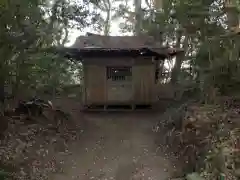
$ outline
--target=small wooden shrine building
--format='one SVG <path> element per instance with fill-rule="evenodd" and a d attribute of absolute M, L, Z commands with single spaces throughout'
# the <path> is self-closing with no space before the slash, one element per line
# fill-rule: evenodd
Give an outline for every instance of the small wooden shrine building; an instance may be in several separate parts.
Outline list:
<path fill-rule="evenodd" d="M 128 106 L 134 108 L 137 106 L 146 105 L 151 105 L 157 101 L 156 90 L 156 81 L 158 74 L 158 65 L 160 61 L 170 56 L 176 55 L 179 52 L 175 49 L 163 48 L 157 48 L 153 46 L 155 40 L 151 37 L 145 36 L 140 37 L 134 36 L 104 36 L 88 33 L 87 36 L 81 36 L 77 38 L 75 44 L 69 48 L 69 56 L 73 58 L 81 60 L 83 67 L 84 77 L 83 93 L 82 104 L 86 107 L 102 106 L 105 110 L 110 106 Z"/>

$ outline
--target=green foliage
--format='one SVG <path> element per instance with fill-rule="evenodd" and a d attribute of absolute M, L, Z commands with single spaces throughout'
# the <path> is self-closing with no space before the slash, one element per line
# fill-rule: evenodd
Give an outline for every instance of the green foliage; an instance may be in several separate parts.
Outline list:
<path fill-rule="evenodd" d="M 184 50 L 184 57 L 176 58 L 177 63 L 172 63 L 174 67 L 168 67 L 168 71 L 171 76 L 172 82 L 182 86 L 180 91 L 193 92 L 195 96 L 198 92 L 204 98 L 212 95 L 209 89 L 216 89 L 222 95 L 231 95 L 240 88 L 239 35 L 228 36 L 230 23 L 228 23 L 230 12 L 223 8 L 223 0 L 163 0 L 163 6 L 159 8 L 147 1 L 147 6 L 140 5 L 141 7 L 133 9 L 128 0 L 85 0 L 81 1 L 61 0 L 0 0 L 0 88 L 7 84 L 12 87 L 13 92 L 17 94 L 19 90 L 26 91 L 31 88 L 35 93 L 46 90 L 53 94 L 62 89 L 67 93 L 71 93 L 67 86 L 75 84 L 79 84 L 82 67 L 80 63 L 71 61 L 55 54 L 45 53 L 42 49 L 54 46 L 63 46 L 68 42 L 69 30 L 73 28 L 80 30 L 90 26 L 102 34 L 109 35 L 111 22 L 115 20 L 124 20 L 121 24 L 120 30 L 125 33 L 130 33 L 134 32 L 134 28 L 152 36 L 158 41 L 160 45 L 171 45 Z M 240 7 L 239 0 L 233 0 L 238 11 Z M 140 1 L 135 1 L 135 6 L 138 7 Z M 238 15 L 235 11 L 235 19 L 238 19 Z M 168 62 L 175 62 L 171 58 Z M 76 87 L 76 92 L 81 85 Z M 0 177 L 6 173 L 0 173 Z M 190 98 L 189 93 L 186 98 Z"/>
<path fill-rule="evenodd" d="M 10 175 L 8 173 L 1 169 L 0 170 L 0 180 L 4 180 Z"/>
<path fill-rule="evenodd" d="M 239 57 L 238 53 L 239 49 L 238 41 L 239 37 L 236 35 L 230 38 L 226 35 L 228 33 L 228 16 L 232 12 L 222 6 L 224 6 L 224 2 L 220 0 L 212 0 L 208 1 L 204 0 L 184 0 L 180 1 L 172 0 L 163 0 L 163 5 L 160 9 L 147 0 L 147 7 L 142 6 L 141 12 L 142 16 L 142 32 L 154 36 L 157 41 L 163 45 L 171 45 L 181 49 L 182 47 L 185 52 L 185 57 L 180 57 L 176 59 L 179 63 L 173 63 L 173 66 L 169 71 L 173 70 L 172 77 L 173 83 L 183 84 L 185 81 L 185 77 L 190 82 L 195 81 L 203 95 L 206 93 L 205 88 L 212 88 L 218 89 L 220 94 L 230 93 L 238 88 L 239 62 Z M 134 12 L 130 7 L 127 1 L 121 0 L 118 10 L 114 10 L 113 19 L 123 18 L 125 21 L 121 25 L 122 32 L 132 32 L 135 26 L 136 21 L 135 17 L 138 12 Z M 186 71 L 180 70 L 183 65 L 188 66 L 190 70 L 188 73 L 187 78 L 185 75 Z M 233 0 L 232 1 L 238 9 L 239 7 L 239 1 Z M 227 36 L 223 39 L 222 34 Z M 176 81 L 174 76 L 178 76 Z M 238 16 L 238 14 L 233 15 Z"/>
<path fill-rule="evenodd" d="M 67 0 L 42 1 L 38 0 L 9 0 L 0 2 L 0 54 L 1 58 L 0 65 L 0 84 L 2 88 L 4 84 L 12 85 L 13 92 L 16 93 L 23 87 L 27 89 L 31 87 L 39 88 L 41 86 L 50 86 L 52 88 L 57 88 L 64 84 L 70 84 L 76 81 L 73 76 L 76 76 L 76 73 L 81 65 L 78 63 L 74 63 L 68 60 L 53 54 L 41 53 L 43 48 L 46 48 L 54 45 L 63 46 L 68 41 L 69 29 L 74 28 L 81 29 L 89 25 L 94 14 L 92 14 L 84 3 L 71 2 Z"/>

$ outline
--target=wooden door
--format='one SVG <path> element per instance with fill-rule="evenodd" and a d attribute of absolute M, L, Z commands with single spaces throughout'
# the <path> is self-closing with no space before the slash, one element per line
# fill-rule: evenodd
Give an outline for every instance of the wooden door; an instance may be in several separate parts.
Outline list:
<path fill-rule="evenodd" d="M 106 67 L 102 66 L 89 65 L 84 67 L 84 75 L 85 93 L 85 103 L 88 104 L 105 104 L 106 102 L 106 73 L 105 68 Z"/>
<path fill-rule="evenodd" d="M 136 104 L 151 104 L 153 101 L 155 96 L 154 92 L 155 88 L 154 86 L 155 76 L 154 66 L 152 65 L 141 65 L 137 66 L 134 66 L 133 69 L 133 74 L 134 92 L 134 100 Z"/>

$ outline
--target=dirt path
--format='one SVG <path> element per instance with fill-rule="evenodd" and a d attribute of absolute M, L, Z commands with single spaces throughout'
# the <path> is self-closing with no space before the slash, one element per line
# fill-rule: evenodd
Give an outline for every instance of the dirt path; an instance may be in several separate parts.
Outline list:
<path fill-rule="evenodd" d="M 74 143 L 70 149 L 72 154 L 65 158 L 63 168 L 64 172 L 60 174 L 55 174 L 49 179 L 54 180 L 68 180 L 72 179 L 79 180 L 91 180 L 89 179 L 98 180 L 146 180 L 165 180 L 169 178 L 172 170 L 173 170 L 173 165 L 162 154 L 158 152 L 158 146 L 154 143 L 156 134 L 152 130 L 153 125 L 157 122 L 155 117 L 148 114 L 114 114 L 110 114 L 97 114 L 85 115 L 84 114 L 87 126 L 80 139 L 77 143 Z"/>

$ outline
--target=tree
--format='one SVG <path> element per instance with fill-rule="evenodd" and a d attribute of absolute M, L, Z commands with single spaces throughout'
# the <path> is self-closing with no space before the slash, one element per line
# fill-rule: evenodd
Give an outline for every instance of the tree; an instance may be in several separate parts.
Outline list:
<path fill-rule="evenodd" d="M 142 1 L 140 0 L 134 0 L 135 12 L 135 26 L 134 30 L 136 35 L 140 35 L 141 34 L 142 24 L 142 19 L 141 21 L 142 17 L 142 7 L 141 9 Z"/>
<path fill-rule="evenodd" d="M 98 26 L 95 29 L 100 32 L 103 32 L 104 35 L 109 35 L 111 26 L 111 15 L 113 8 L 112 3 L 114 3 L 110 0 L 106 0 L 102 1 L 98 0 L 90 0 L 90 2 L 93 6 L 95 9 L 96 7 L 99 12 L 97 16 L 95 16 L 95 24 L 96 22 Z M 106 15 L 106 17 L 103 16 Z"/>
<path fill-rule="evenodd" d="M 70 82 L 72 73 L 72 70 L 70 71 L 72 64 L 66 60 L 62 60 L 54 55 L 48 55 L 43 53 L 39 53 L 41 49 L 55 45 L 60 46 L 64 46 L 68 39 L 68 32 L 69 28 L 78 28 L 80 29 L 90 25 L 92 15 L 84 4 L 74 3 L 67 0 L 44 1 L 34 0 L 10 0 L 6 1 L 1 1 L 0 10 L 1 15 L 0 16 L 0 53 L 1 57 L 0 68 L 0 82 L 1 92 L 4 92 L 5 83 L 12 87 L 14 93 L 16 96 L 23 87 L 27 89 L 39 83 L 43 83 L 46 79 L 46 84 L 53 84 L 59 86 L 63 81 Z M 55 74 L 54 84 L 52 78 L 47 78 L 41 72 L 50 72 Z"/>

